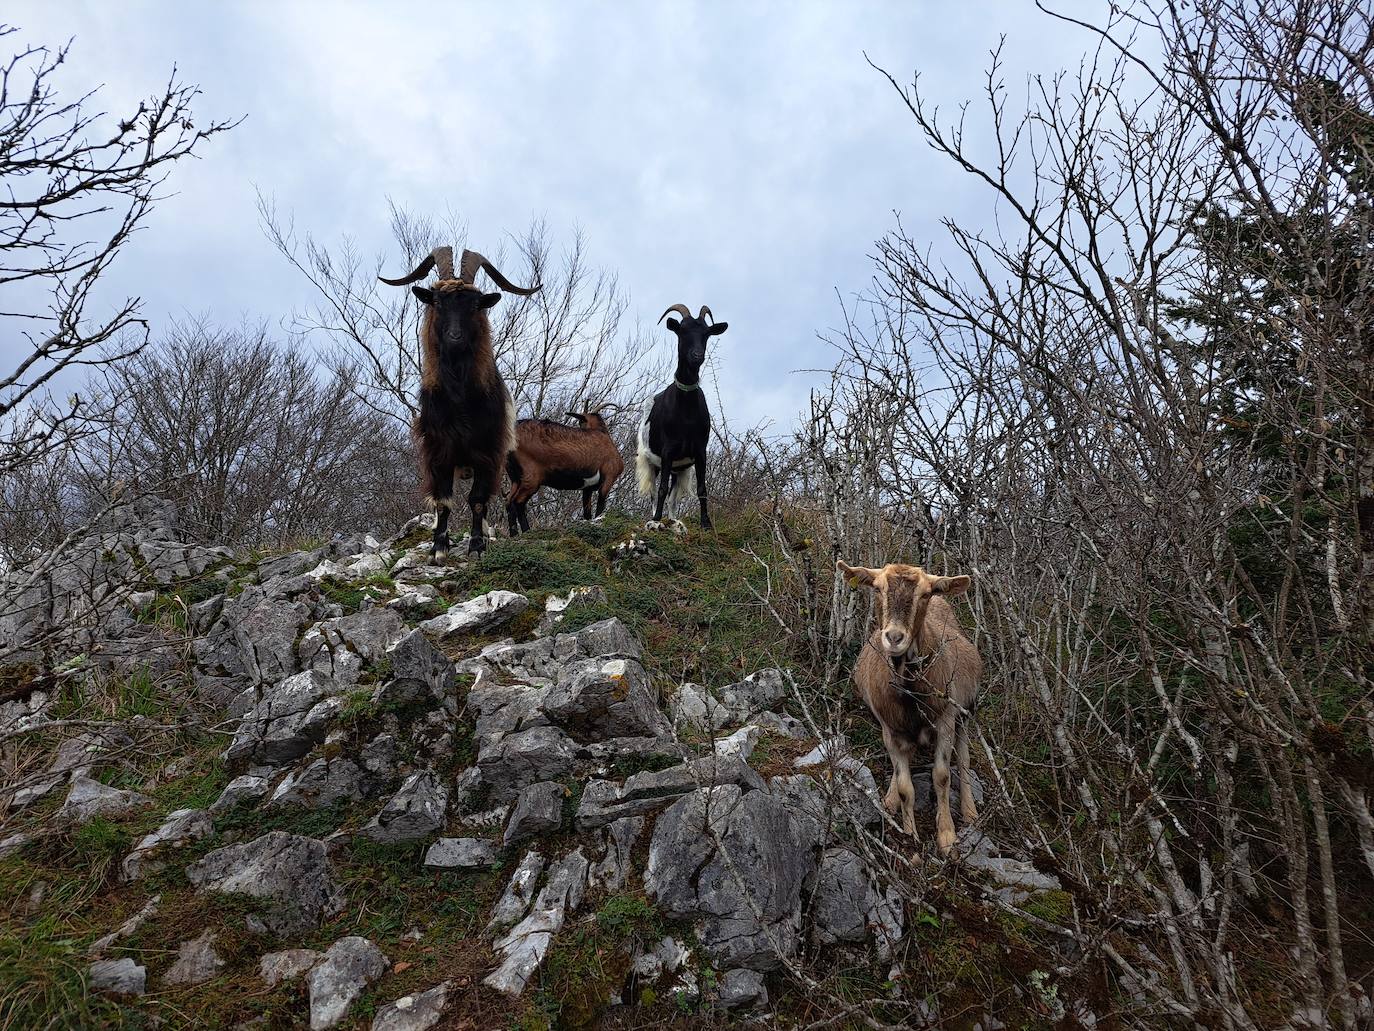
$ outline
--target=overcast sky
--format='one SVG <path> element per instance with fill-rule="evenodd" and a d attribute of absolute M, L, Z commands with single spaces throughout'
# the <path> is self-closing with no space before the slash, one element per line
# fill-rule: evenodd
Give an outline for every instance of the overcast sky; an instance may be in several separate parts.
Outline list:
<path fill-rule="evenodd" d="M 914 237 L 942 246 L 941 217 L 977 224 L 993 218 L 988 196 L 922 145 L 899 98 L 863 55 L 907 83 L 918 70 L 925 91 L 950 109 L 979 96 L 989 50 L 1006 35 L 1007 80 L 1016 87 L 1027 72 L 1075 65 L 1088 42 L 1019 0 L 946 3 L 773 2 L 464 4 L 95 2 L 8 0 L 3 18 L 21 27 L 23 43 L 75 41 L 63 83 L 102 87 L 103 107 L 119 110 L 161 86 L 175 64 L 184 80 L 200 84 L 199 119 L 245 117 L 242 125 L 172 171 L 172 191 L 112 274 L 113 286 L 144 298 L 154 329 L 191 312 L 231 324 L 244 317 L 283 325 L 312 295 L 265 240 L 256 221 L 255 190 L 261 189 L 303 229 L 328 242 L 351 234 L 367 253 L 388 247 L 386 199 L 420 212 L 456 212 L 470 224 L 472 245 L 494 252 L 506 235 L 543 216 L 557 235 L 582 227 L 594 262 L 616 269 L 631 296 L 633 315 L 650 324 L 669 303 L 708 304 L 731 328 L 715 345 L 720 403 L 736 426 L 767 420 L 784 429 L 805 400 L 809 378 L 797 371 L 830 363 L 817 335 L 838 323 L 838 298 L 867 288 L 875 242 L 901 218 Z M 976 103 L 969 136 L 984 134 L 986 122 Z M 652 339 L 667 352 L 673 337 L 661 327 Z M 0 358 L 12 358 L 17 341 L 4 340 Z"/>

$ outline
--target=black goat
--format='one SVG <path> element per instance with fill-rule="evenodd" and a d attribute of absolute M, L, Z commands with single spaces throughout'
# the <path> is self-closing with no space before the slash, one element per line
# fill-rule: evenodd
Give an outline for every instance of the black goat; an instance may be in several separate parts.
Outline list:
<path fill-rule="evenodd" d="M 413 425 L 426 495 L 438 512 L 433 542 L 433 562 L 445 562 L 449 547 L 448 527 L 456 470 L 467 467 L 472 469 L 472 487 L 468 497 L 472 520 L 468 553 L 479 554 L 485 549 L 485 516 L 490 495 L 498 488 L 506 458 L 515 446 L 514 409 L 512 398 L 496 366 L 487 311 L 500 300 L 500 293 L 482 293 L 474 283 L 478 270 L 483 268 L 500 288 L 526 296 L 540 289 L 515 287 L 478 252 L 463 250 L 459 274 L 454 276 L 452 247 L 437 247 L 410 275 L 394 280 L 378 277 L 388 285 L 401 286 L 416 282 L 438 265 L 433 288 L 411 287 L 426 309 L 421 331 L 422 369 L 419 413 Z"/>
<path fill-rule="evenodd" d="M 659 321 L 673 311 L 681 313 L 682 321 L 670 317 L 666 325 L 678 337 L 678 360 L 673 383 L 647 402 L 639 428 L 636 468 L 640 492 L 652 495 L 657 478 L 657 491 L 653 517 L 645 526 L 649 529 L 664 529 L 665 502 L 675 510 L 679 498 L 688 488 L 688 468 L 694 469 L 702 529 L 711 529 L 707 500 L 706 459 L 711 422 L 709 409 L 700 387 L 700 368 L 704 361 L 709 338 L 725 332 L 729 323 L 715 323 L 710 309 L 703 304 L 695 318 L 682 303 L 666 309 Z M 670 518 L 675 529 L 682 530 L 682 523 Z"/>

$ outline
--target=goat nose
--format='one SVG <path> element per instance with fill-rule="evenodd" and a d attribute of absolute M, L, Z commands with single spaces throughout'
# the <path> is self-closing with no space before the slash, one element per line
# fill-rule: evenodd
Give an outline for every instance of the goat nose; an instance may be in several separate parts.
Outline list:
<path fill-rule="evenodd" d="M 889 645 L 895 646 L 900 643 L 903 636 L 903 632 L 899 630 L 890 629 L 885 631 L 885 638 Z"/>

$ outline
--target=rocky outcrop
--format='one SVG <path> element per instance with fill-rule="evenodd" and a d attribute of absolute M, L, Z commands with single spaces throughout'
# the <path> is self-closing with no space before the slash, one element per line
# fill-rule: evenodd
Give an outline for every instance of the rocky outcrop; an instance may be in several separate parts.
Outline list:
<path fill-rule="evenodd" d="M 348 936 L 334 943 L 310 971 L 307 979 L 310 1010 L 310 1028 L 315 1031 L 331 1028 L 342 1022 L 365 989 L 389 968 L 389 960 L 370 940 L 357 936 Z"/>
<path fill-rule="evenodd" d="M 284 936 L 309 930 L 343 909 L 346 900 L 343 891 L 335 881 L 324 843 L 315 839 L 274 830 L 248 843 L 230 845 L 213 851 L 187 868 L 187 879 L 201 890 L 249 896 L 267 902 L 266 912 L 248 917 L 249 928 Z"/>

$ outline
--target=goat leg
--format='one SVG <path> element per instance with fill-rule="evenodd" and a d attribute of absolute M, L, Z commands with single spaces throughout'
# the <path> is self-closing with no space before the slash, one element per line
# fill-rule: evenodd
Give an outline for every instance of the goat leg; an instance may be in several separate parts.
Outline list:
<path fill-rule="evenodd" d="M 494 477 L 490 468 L 478 464 L 473 471 L 473 485 L 468 498 L 472 519 L 468 553 L 479 555 L 486 549 L 485 528 L 485 516 Z"/>
<path fill-rule="evenodd" d="M 591 487 L 584 487 L 582 491 L 583 519 L 588 522 L 592 519 L 592 508 L 591 499 L 595 489 Z"/>
<path fill-rule="evenodd" d="M 703 530 L 710 530 L 713 526 L 709 515 L 708 508 L 706 478 L 706 455 L 704 447 L 695 457 L 695 468 L 698 497 L 700 509 L 700 523 Z"/>
<path fill-rule="evenodd" d="M 968 738 L 968 724 L 971 716 L 963 714 L 958 718 L 956 747 L 960 780 L 960 798 L 962 819 L 965 826 L 970 826 L 976 822 L 978 816 L 972 790 L 972 778 L 970 772 Z"/>
<path fill-rule="evenodd" d="M 950 759 L 953 745 L 955 713 L 950 706 L 937 722 L 937 737 L 932 777 L 936 806 L 937 843 L 941 852 L 947 854 L 953 849 L 956 837 L 949 805 L 950 771 Z"/>

